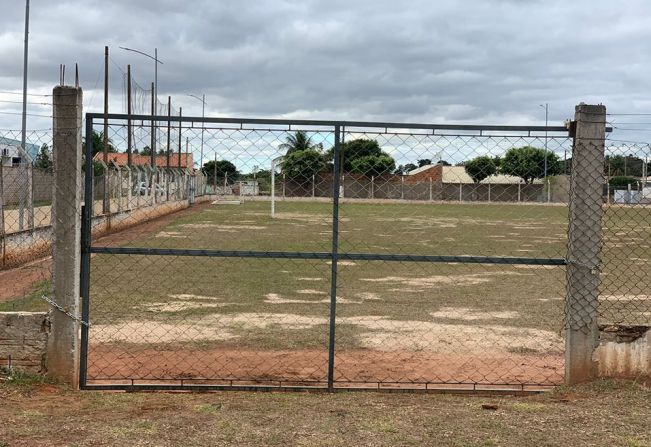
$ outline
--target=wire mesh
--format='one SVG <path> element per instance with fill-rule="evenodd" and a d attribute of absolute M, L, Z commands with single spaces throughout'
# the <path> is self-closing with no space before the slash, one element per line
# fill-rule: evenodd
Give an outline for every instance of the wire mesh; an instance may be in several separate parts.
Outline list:
<path fill-rule="evenodd" d="M 111 208 L 124 201 L 123 211 L 110 222 L 125 228 L 140 220 L 129 204 L 141 200 L 161 218 L 103 238 L 92 244 L 89 304 L 90 320 L 87 373 L 88 385 L 138 383 L 309 386 L 383 386 L 416 387 L 446 384 L 501 385 L 551 385 L 562 381 L 563 270 L 567 225 L 567 180 L 564 161 L 571 142 L 564 133 L 537 133 L 527 129 L 492 132 L 476 127 L 463 132 L 415 128 L 403 129 L 377 124 L 353 129 L 336 123 L 179 119 L 171 123 L 179 138 L 154 156 L 155 171 L 151 169 L 151 153 L 136 159 L 135 151 L 150 141 L 151 124 L 142 117 L 110 117 L 109 138 L 117 152 L 108 157 L 115 171 L 129 170 L 129 175 L 108 184 L 137 180 L 117 195 L 111 193 Z M 167 174 L 179 156 L 189 164 L 188 175 L 195 183 L 179 208 Z M 510 167 L 515 176 L 495 167 L 511 150 L 540 157 L 532 175 Z M 144 135 L 141 142 L 127 137 L 134 126 Z M 94 181 L 94 198 L 104 195 L 103 182 Z M 478 158 L 479 170 L 464 165 Z M 103 128 L 100 116 L 93 121 L 93 128 Z M 129 149 L 132 153 L 132 166 L 125 166 Z"/>
<path fill-rule="evenodd" d="M 619 142 L 616 135 L 606 143 L 604 166 L 605 185 L 604 190 L 603 245 L 603 258 L 599 302 L 599 319 L 601 325 L 647 326 L 651 325 L 651 300 L 648 293 L 648 285 L 651 278 L 651 271 L 648 267 L 648 253 L 650 248 L 651 208 L 651 189 L 648 185 L 648 166 L 651 145 L 644 143 Z"/>

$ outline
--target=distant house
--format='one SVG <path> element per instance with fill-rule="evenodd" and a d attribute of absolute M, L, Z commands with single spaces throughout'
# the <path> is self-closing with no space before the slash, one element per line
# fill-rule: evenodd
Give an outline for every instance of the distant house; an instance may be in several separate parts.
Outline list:
<path fill-rule="evenodd" d="M 0 162 L 3 167 L 14 167 L 19 165 L 24 162 L 30 162 L 34 160 L 40 149 L 38 145 L 26 143 L 25 148 L 26 149 L 25 154 L 21 149 L 21 141 L 4 137 L 0 137 Z"/>
<path fill-rule="evenodd" d="M 169 159 L 169 168 L 193 169 L 193 158 L 191 153 L 181 153 L 179 164 L 179 153 L 173 153 Z M 127 166 L 128 162 L 128 154 L 124 153 L 108 153 L 108 160 L 109 164 L 114 163 L 121 167 Z M 151 157 L 148 155 L 132 154 L 132 165 L 139 166 L 150 166 L 151 162 Z M 167 155 L 155 155 L 154 160 L 156 167 L 162 168 L 167 167 Z M 93 158 L 94 161 L 103 161 L 103 152 L 98 152 Z"/>
<path fill-rule="evenodd" d="M 447 184 L 474 184 L 473 179 L 468 175 L 463 166 L 446 166 L 439 164 L 429 164 L 416 169 L 409 172 L 405 181 L 407 183 L 418 183 L 431 181 L 436 185 L 441 186 Z M 492 175 L 481 181 L 480 184 L 507 185 L 522 183 L 521 177 L 506 175 Z M 543 183 L 538 178 L 534 183 Z"/>

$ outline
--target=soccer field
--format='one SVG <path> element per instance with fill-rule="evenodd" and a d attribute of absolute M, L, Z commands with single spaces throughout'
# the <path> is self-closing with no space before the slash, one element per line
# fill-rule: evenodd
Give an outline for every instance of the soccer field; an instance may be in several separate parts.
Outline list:
<path fill-rule="evenodd" d="M 327 371 L 331 278 L 330 260 L 217 258 L 213 257 L 96 254 L 91 264 L 89 380 L 143 379 L 209 379 L 322 383 Z M 553 384 L 562 382 L 563 356 L 563 308 L 565 293 L 565 267 L 557 266 L 404 262 L 339 260 L 337 286 L 335 379 L 343 383 L 458 383 Z M 346 253 L 564 258 L 566 250 L 567 210 L 564 206 L 496 204 L 341 203 L 339 218 L 339 252 Z M 314 252 L 328 252 L 332 247 L 332 204 L 324 202 L 285 201 L 276 203 L 276 216 L 271 219 L 269 202 L 246 201 L 239 205 L 201 205 L 170 220 L 167 225 L 121 246 L 156 248 Z M 648 319 L 649 302 L 644 290 L 650 272 L 645 262 L 649 247 L 649 209 L 636 207 L 635 212 L 608 209 L 604 221 L 604 261 L 601 308 L 606 321 L 625 315 L 630 321 Z M 94 246 L 112 245 L 99 240 Z"/>

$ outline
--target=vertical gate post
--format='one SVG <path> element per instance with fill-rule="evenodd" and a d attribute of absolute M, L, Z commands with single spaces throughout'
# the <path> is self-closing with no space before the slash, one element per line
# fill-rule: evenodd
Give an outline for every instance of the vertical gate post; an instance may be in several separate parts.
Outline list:
<path fill-rule="evenodd" d="M 581 104 L 576 107 L 574 127 L 574 140 L 570 186 L 569 217 L 567 264 L 567 295 L 565 305 L 566 344 L 565 365 L 565 380 L 567 384 L 581 383 L 591 379 L 594 373 L 593 352 L 598 343 L 598 298 L 600 254 L 602 235 L 601 229 L 603 210 L 603 200 L 602 195 L 606 107 L 602 105 L 591 105 Z"/>
<path fill-rule="evenodd" d="M 341 164 L 340 159 L 340 148 L 341 130 L 339 125 L 335 126 L 334 141 L 334 154 L 333 191 L 332 237 L 331 268 L 330 312 L 329 319 L 328 367 L 327 380 L 329 391 L 334 390 L 334 375 L 335 345 L 336 339 L 335 335 L 336 323 L 336 299 L 337 285 L 338 263 L 338 245 L 339 205 L 340 177 L 340 168 Z"/>
<path fill-rule="evenodd" d="M 53 241 L 53 279 L 54 301 L 61 309 L 51 306 L 51 332 L 48 339 L 47 356 L 48 373 L 63 382 L 74 386 L 78 385 L 80 342 L 79 338 L 80 326 L 79 320 L 70 316 L 78 317 L 80 312 L 81 180 L 81 159 L 82 89 L 77 87 L 58 86 L 53 89 L 53 143 L 54 189 L 52 209 Z"/>

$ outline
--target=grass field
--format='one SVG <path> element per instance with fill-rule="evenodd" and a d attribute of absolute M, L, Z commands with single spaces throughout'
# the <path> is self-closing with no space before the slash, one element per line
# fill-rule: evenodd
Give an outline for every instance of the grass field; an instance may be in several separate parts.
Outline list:
<path fill-rule="evenodd" d="M 92 262 L 91 285 L 90 378 L 103 379 L 141 378 L 146 379 L 211 378 L 323 382 L 326 374 L 331 277 L 331 264 L 324 260 L 250 259 L 161 256 L 94 255 Z M 366 261 L 340 261 L 337 292 L 336 376 L 340 382 L 521 383 L 553 384 L 562 382 L 564 268 L 547 266 Z M 564 258 L 566 252 L 567 208 L 562 206 L 483 204 L 343 203 L 340 210 L 340 252 Z M 268 202 L 247 201 L 239 205 L 203 205 L 168 220 L 165 225 L 126 241 L 122 238 L 99 239 L 94 245 L 235 250 L 326 252 L 331 249 L 332 205 L 326 202 L 278 201 L 276 218 L 271 219 Z M 604 221 L 604 260 L 601 309 L 604 322 L 639 324 L 650 321 L 650 301 L 646 291 L 651 278 L 647 259 L 651 241 L 651 208 L 612 207 L 606 210 Z"/>
<path fill-rule="evenodd" d="M 641 384 L 601 381 L 585 386 L 571 388 L 561 387 L 543 395 L 519 397 L 365 393 L 175 393 L 79 393 L 55 386 L 34 384 L 23 377 L 0 385 L 0 445 L 15 447 L 64 446 L 250 446 L 452 446 L 456 447 L 527 446 L 584 446 L 651 447 L 651 432 L 648 422 L 651 418 L 651 391 Z"/>

